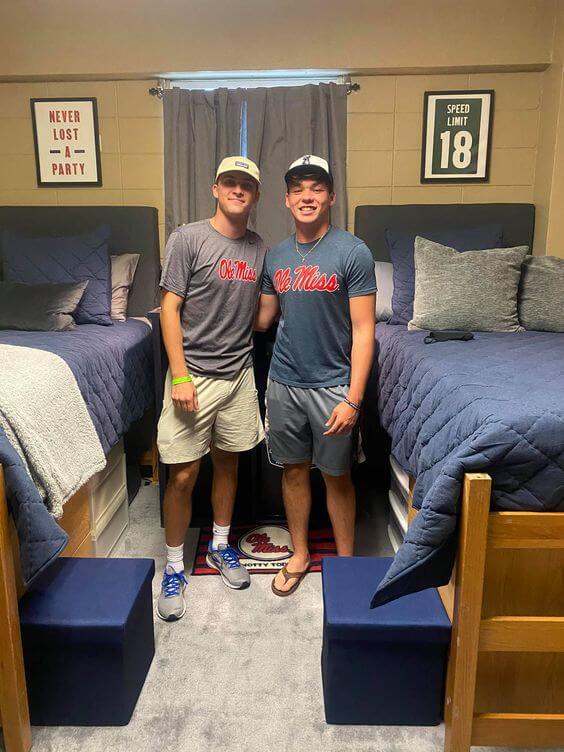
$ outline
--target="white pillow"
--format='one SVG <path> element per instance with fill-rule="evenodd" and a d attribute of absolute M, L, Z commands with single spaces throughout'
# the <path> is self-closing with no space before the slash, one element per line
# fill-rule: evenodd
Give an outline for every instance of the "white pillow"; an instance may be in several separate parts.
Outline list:
<path fill-rule="evenodd" d="M 140 258 L 140 254 L 128 253 L 124 253 L 117 255 L 111 255 L 112 292 L 111 303 L 111 320 L 126 321 L 128 301 L 130 290 L 138 263 Z"/>
<path fill-rule="evenodd" d="M 376 301 L 376 321 L 388 321 L 392 315 L 393 276 L 393 266 L 391 262 L 375 261 L 375 271 L 377 288 Z"/>

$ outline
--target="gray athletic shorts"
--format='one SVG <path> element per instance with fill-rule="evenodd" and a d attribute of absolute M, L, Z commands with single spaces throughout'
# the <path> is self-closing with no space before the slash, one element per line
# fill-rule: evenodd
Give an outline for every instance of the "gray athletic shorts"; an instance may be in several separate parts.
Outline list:
<path fill-rule="evenodd" d="M 342 402 L 348 391 L 347 385 L 318 388 L 304 388 L 289 386 L 270 380 L 266 395 L 268 422 L 267 437 L 269 453 L 276 464 L 299 464 L 310 461 L 323 472 L 332 476 L 344 475 L 350 471 L 353 457 L 353 448 L 356 444 L 356 431 L 346 435 L 324 436 L 324 432 L 328 430 L 326 423 L 336 405 Z"/>

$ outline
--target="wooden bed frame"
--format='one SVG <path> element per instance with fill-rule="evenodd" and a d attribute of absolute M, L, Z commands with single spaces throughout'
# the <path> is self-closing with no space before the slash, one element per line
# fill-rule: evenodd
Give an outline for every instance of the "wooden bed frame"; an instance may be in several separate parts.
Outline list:
<path fill-rule="evenodd" d="M 484 474 L 466 474 L 461 503 L 458 559 L 450 584 L 440 589 L 441 597 L 453 624 L 445 703 L 445 752 L 468 752 L 472 746 L 555 747 L 564 746 L 564 513 L 490 512 L 491 478 Z M 13 529 L 9 521 L 3 475 L 0 466 L 0 708 L 6 752 L 29 752 L 31 739 L 18 612 L 18 552 Z M 410 521 L 415 516 L 410 494 Z M 66 550 L 77 551 L 75 539 Z M 80 520 L 80 514 L 75 512 L 70 518 Z"/>
<path fill-rule="evenodd" d="M 457 562 L 450 584 L 438 590 L 453 625 L 445 697 L 445 752 L 468 752 L 472 746 L 499 746 L 541 748 L 564 746 L 564 513 L 490 512 L 491 477 L 485 474 L 466 474 L 462 491 Z M 414 481 L 410 478 L 409 521 L 417 514 L 411 505 Z"/>

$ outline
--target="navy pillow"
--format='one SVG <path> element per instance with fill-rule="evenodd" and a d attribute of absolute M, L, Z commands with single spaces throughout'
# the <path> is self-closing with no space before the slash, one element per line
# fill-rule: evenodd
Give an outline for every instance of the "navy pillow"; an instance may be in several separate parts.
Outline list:
<path fill-rule="evenodd" d="M 459 251 L 482 250 L 502 247 L 503 233 L 503 226 L 496 224 L 466 228 L 457 228 L 433 231 L 432 232 L 422 231 L 415 233 L 398 230 L 386 229 L 385 236 L 393 266 L 392 316 L 389 324 L 407 324 L 413 317 L 413 304 L 415 288 L 414 242 L 417 235 L 453 248 Z"/>
<path fill-rule="evenodd" d="M 94 324 L 111 325 L 111 264 L 108 242 L 110 234 L 110 226 L 102 226 L 87 234 L 79 236 L 30 238 L 22 237 L 6 231 L 2 235 L 2 252 L 5 281 L 29 285 L 52 283 L 67 283 L 87 281 L 88 285 L 80 302 L 73 315 L 77 324 Z"/>

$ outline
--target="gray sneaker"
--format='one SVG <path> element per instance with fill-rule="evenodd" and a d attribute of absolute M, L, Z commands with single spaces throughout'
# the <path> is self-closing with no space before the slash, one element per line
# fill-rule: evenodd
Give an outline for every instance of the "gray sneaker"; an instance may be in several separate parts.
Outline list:
<path fill-rule="evenodd" d="M 210 541 L 206 558 L 208 566 L 217 570 L 220 574 L 225 585 L 230 588 L 243 590 L 247 588 L 251 585 L 250 575 L 246 568 L 239 561 L 239 556 L 235 549 L 229 546 L 221 546 L 217 549 L 213 549 Z"/>
<path fill-rule="evenodd" d="M 164 571 L 161 590 L 158 600 L 156 612 L 159 617 L 164 620 L 170 622 L 181 619 L 184 615 L 186 610 L 186 606 L 183 594 L 187 584 L 184 572 L 178 573 L 168 564 Z"/>

